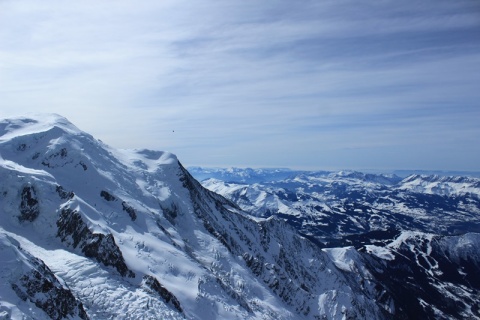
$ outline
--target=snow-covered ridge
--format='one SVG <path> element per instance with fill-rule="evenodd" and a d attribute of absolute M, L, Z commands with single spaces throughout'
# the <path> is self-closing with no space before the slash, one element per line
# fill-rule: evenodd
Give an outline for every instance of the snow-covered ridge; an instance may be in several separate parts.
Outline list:
<path fill-rule="evenodd" d="M 464 264 L 464 256 L 475 256 L 476 234 L 451 239 L 440 246 L 444 238 L 420 233 L 413 237 L 400 234 L 396 242 L 381 240 L 371 250 L 349 246 L 322 248 L 298 233 L 304 225 L 296 225 L 270 214 L 268 218 L 254 217 L 238 203 L 206 189 L 168 152 L 148 150 L 117 150 L 103 144 L 56 114 L 0 120 L 0 258 L 7 268 L 0 273 L 0 318 L 107 319 L 373 319 L 409 318 L 411 305 L 416 314 L 431 318 L 431 313 L 417 301 L 406 303 L 398 296 L 412 288 L 396 281 L 394 270 L 419 270 L 432 293 L 452 292 L 442 304 L 460 306 L 448 310 L 438 306 L 444 314 L 454 317 L 475 315 L 476 309 L 465 307 L 479 291 L 474 282 L 476 264 Z M 253 207 L 276 208 L 301 220 L 307 211 L 311 219 L 304 222 L 317 230 L 320 222 L 327 222 L 340 228 L 333 233 L 341 239 L 350 228 L 367 228 L 360 216 L 364 210 L 385 221 L 394 221 L 395 215 L 385 209 L 391 199 L 413 204 L 408 193 L 389 195 L 385 184 L 393 178 L 349 173 L 288 176 L 277 180 L 286 172 L 278 170 L 272 184 L 243 185 L 224 183 L 221 188 L 236 188 L 238 199 Z M 439 275 L 442 271 L 439 253 L 459 258 L 447 262 L 449 268 L 459 268 L 462 278 L 442 279 Z M 383 197 L 380 208 L 375 211 L 366 205 L 370 200 L 377 201 Z M 53 308 L 61 291 L 67 308 Z M 266 171 L 248 173 L 255 178 L 269 179 Z M 467 203 L 461 208 L 475 207 L 475 203 Z M 308 204 L 306 211 L 295 203 Z M 446 291 L 439 286 L 452 286 Z M 339 194 L 328 194 L 335 189 Z"/>
<path fill-rule="evenodd" d="M 324 316 L 329 319 L 341 319 L 344 314 L 357 314 L 361 305 L 365 318 L 378 318 L 383 311 L 359 284 L 349 283 L 342 270 L 338 270 L 328 256 L 286 224 L 275 219 L 253 219 L 229 201 L 205 189 L 193 179 L 171 153 L 147 150 L 114 150 L 57 115 L 1 120 L 0 153 L 2 157 L 0 165 L 0 233 L 13 239 L 30 255 L 46 266 L 60 283 L 65 285 L 82 305 L 88 318 L 215 319 L 312 319 Z M 3 305 L 20 305 L 17 309 L 10 307 L 4 310 L 7 317 L 17 313 L 28 318 L 44 318 L 43 314 L 39 317 L 23 311 L 22 302 L 29 303 L 21 291 L 4 287 L 12 299 L 3 301 L 4 291 L 0 292 Z M 19 279 L 7 275 L 6 282 L 20 287 Z M 34 287 L 29 295 L 33 297 L 40 295 L 41 287 Z M 52 318 L 73 318 L 70 314 Z M 328 293 L 329 299 L 318 299 Z M 341 297 L 336 296 L 336 291 L 343 292 Z M 47 298 L 47 307 L 53 302 Z"/>
<path fill-rule="evenodd" d="M 422 193 L 442 195 L 464 195 L 468 193 L 471 194 L 480 195 L 480 178 L 456 176 L 420 175 L 411 175 L 400 182 L 398 189 L 403 190 L 410 190 Z"/>
<path fill-rule="evenodd" d="M 4 140 L 11 139 L 17 136 L 26 136 L 37 133 L 44 132 L 57 128 L 70 134 L 81 134 L 80 130 L 65 118 L 56 114 L 35 114 L 30 117 L 19 117 L 0 120 L 0 141 Z"/>

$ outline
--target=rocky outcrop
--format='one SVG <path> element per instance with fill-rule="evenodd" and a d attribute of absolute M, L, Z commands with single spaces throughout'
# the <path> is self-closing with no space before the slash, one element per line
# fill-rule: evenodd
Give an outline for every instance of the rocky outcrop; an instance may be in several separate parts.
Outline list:
<path fill-rule="evenodd" d="M 61 167 L 65 166 L 65 165 L 73 162 L 73 160 L 71 159 L 67 159 L 68 155 L 68 152 L 66 148 L 62 148 L 57 152 L 53 153 L 47 156 L 41 163 L 43 165 L 49 168 L 54 168 Z"/>
<path fill-rule="evenodd" d="M 170 223 L 175 224 L 175 220 L 178 215 L 178 209 L 174 202 L 168 206 L 161 206 L 162 211 L 165 217 Z"/>
<path fill-rule="evenodd" d="M 33 269 L 31 272 L 24 275 L 20 278 L 18 283 L 12 283 L 12 288 L 21 299 L 25 301 L 29 300 L 46 313 L 52 319 L 64 319 L 77 316 L 81 319 L 89 319 L 83 307 L 82 303 L 78 302 L 70 290 L 63 287 L 49 270 L 46 266 L 42 265 L 43 273 Z"/>
<path fill-rule="evenodd" d="M 95 259 L 105 265 L 114 267 L 122 276 L 135 277 L 135 274 L 126 266 L 122 253 L 116 244 L 113 236 L 109 234 L 94 233 L 88 229 L 79 212 L 67 208 L 63 208 L 57 223 L 58 230 L 57 235 L 61 240 L 74 248 L 80 248 L 86 257 L 90 257 Z"/>
<path fill-rule="evenodd" d="M 73 198 L 75 196 L 74 192 L 70 191 L 66 191 L 62 186 L 58 185 L 56 188 L 56 191 L 60 198 L 65 200 L 69 200 Z"/>
<path fill-rule="evenodd" d="M 122 201 L 122 205 L 123 211 L 126 211 L 129 215 L 132 221 L 135 221 L 137 217 L 137 215 L 133 207 L 128 204 L 124 201 Z"/>
<path fill-rule="evenodd" d="M 21 195 L 20 212 L 19 221 L 28 221 L 32 222 L 37 218 L 40 212 L 39 207 L 38 198 L 37 200 L 36 192 L 34 187 L 30 185 L 25 185 L 27 186 L 23 187 Z"/>
<path fill-rule="evenodd" d="M 179 312 L 183 313 L 180 303 L 176 297 L 169 291 L 163 286 L 160 283 L 155 277 L 148 275 L 144 275 L 142 285 L 147 291 L 154 292 L 160 296 L 167 304 L 171 306 Z"/>
<path fill-rule="evenodd" d="M 5 251 L 5 245 L 10 246 L 10 252 L 16 252 L 17 258 L 15 262 L 15 269 L 23 271 L 8 280 L 12 289 L 21 300 L 25 301 L 29 301 L 42 310 L 52 319 L 69 319 L 73 318 L 80 319 L 89 319 L 81 302 L 76 298 L 69 288 L 62 284 L 47 266 L 39 259 L 32 256 L 20 248 L 17 243 L 15 247 L 7 243 L 3 237 L 3 248 Z M 12 261 L 7 261 L 7 263 L 12 263 Z"/>
<path fill-rule="evenodd" d="M 100 196 L 105 199 L 105 200 L 110 202 L 111 201 L 116 201 L 116 197 L 111 194 L 108 192 L 104 190 L 103 189 L 100 193 Z"/>
<path fill-rule="evenodd" d="M 128 213 L 132 221 L 136 221 L 137 215 L 134 208 L 125 201 L 122 201 L 122 210 Z M 109 202 L 116 202 L 118 198 L 107 191 L 103 190 L 100 192 L 100 196 L 104 199 Z"/>

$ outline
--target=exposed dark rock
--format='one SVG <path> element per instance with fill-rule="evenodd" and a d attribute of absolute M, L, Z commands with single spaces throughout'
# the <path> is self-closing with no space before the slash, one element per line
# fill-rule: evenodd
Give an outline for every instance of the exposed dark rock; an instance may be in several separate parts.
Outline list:
<path fill-rule="evenodd" d="M 70 160 L 62 164 L 53 164 L 49 161 L 56 158 L 66 159 L 68 155 L 68 152 L 66 148 L 62 148 L 61 150 L 57 152 L 52 154 L 47 157 L 42 161 L 42 165 L 43 165 L 50 168 L 61 167 L 67 164 L 68 163 L 70 163 L 74 160 Z"/>
<path fill-rule="evenodd" d="M 163 212 L 165 217 L 170 223 L 175 224 L 175 219 L 178 215 L 178 209 L 174 202 L 172 203 L 170 207 L 165 207 L 161 206 L 162 212 Z"/>
<path fill-rule="evenodd" d="M 107 201 L 115 201 L 116 199 L 117 198 L 108 192 L 104 190 L 103 189 L 100 193 L 100 196 L 104 198 Z"/>
<path fill-rule="evenodd" d="M 135 221 L 137 217 L 137 215 L 133 207 L 129 205 L 126 201 L 122 201 L 122 209 L 127 212 L 132 220 L 133 221 Z M 115 201 L 117 201 L 117 197 L 104 190 L 103 189 L 100 194 L 101 197 L 110 202 Z"/>
<path fill-rule="evenodd" d="M 21 195 L 20 212 L 19 221 L 28 221 L 32 222 L 37 218 L 40 212 L 35 190 L 33 186 L 28 185 L 23 188 Z"/>
<path fill-rule="evenodd" d="M 62 159 L 67 157 L 68 153 L 66 148 L 62 148 L 59 153 L 59 154 Z"/>
<path fill-rule="evenodd" d="M 113 266 L 122 276 L 135 277 L 135 275 L 127 266 L 123 257 L 122 253 L 116 244 L 113 235 L 96 233 L 91 232 L 83 221 L 81 216 L 77 211 L 67 208 L 63 208 L 57 223 L 58 230 L 57 235 L 61 240 L 74 248 L 79 247 L 86 257 L 94 258 L 106 266 Z"/>
<path fill-rule="evenodd" d="M 33 269 L 21 276 L 19 280 L 10 285 L 19 298 L 25 301 L 30 301 L 45 312 L 51 319 L 64 319 L 73 317 L 77 317 L 81 319 L 89 319 L 83 307 L 82 303 L 77 300 L 70 290 L 62 285 L 51 271 L 42 261 L 34 257 L 30 257 L 29 262 Z"/>
<path fill-rule="evenodd" d="M 162 297 L 162 298 L 165 302 L 173 307 L 178 311 L 181 313 L 183 313 L 180 303 L 177 298 L 173 294 L 160 284 L 160 283 L 157 279 L 152 276 L 146 274 L 143 278 L 143 285 L 149 289 L 152 290 Z"/>
<path fill-rule="evenodd" d="M 81 161 L 77 164 L 81 166 L 82 166 L 82 167 L 85 172 L 88 168 L 86 164 L 82 161 Z"/>
<path fill-rule="evenodd" d="M 56 191 L 61 199 L 71 199 L 75 196 L 74 192 L 70 191 L 66 191 L 62 186 L 58 185 L 56 188 Z"/>
<path fill-rule="evenodd" d="M 134 208 L 129 205 L 124 201 L 123 200 L 122 205 L 123 210 L 127 212 L 132 220 L 133 221 L 135 221 L 137 217 L 136 213 L 134 209 Z"/>

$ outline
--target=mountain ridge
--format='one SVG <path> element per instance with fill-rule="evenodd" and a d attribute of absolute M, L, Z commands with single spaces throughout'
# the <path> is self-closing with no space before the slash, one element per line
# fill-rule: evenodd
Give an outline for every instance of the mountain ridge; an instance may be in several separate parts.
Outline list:
<path fill-rule="evenodd" d="M 68 120 L 57 115 L 42 115 L 31 118 L 22 117 L 0 121 L 0 248 L 3 260 L 25 252 L 26 277 L 4 273 L 0 294 L 0 316 L 7 318 L 45 318 L 76 319 L 80 318 L 167 319 L 403 319 L 409 316 L 408 307 L 414 306 L 417 313 L 430 318 L 431 310 L 418 301 L 402 301 L 402 291 L 395 288 L 400 278 L 384 279 L 384 274 L 398 267 L 417 268 L 432 292 L 442 292 L 424 265 L 414 259 L 402 260 L 401 255 L 426 256 L 418 254 L 424 242 L 415 242 L 401 254 L 387 246 L 392 238 L 368 250 L 351 246 L 322 248 L 299 233 L 297 227 L 280 217 L 256 217 L 236 202 L 204 188 L 171 153 L 143 149 L 117 151 L 72 125 Z M 469 285 L 467 293 L 455 295 L 453 300 L 460 302 L 446 309 L 431 303 L 446 316 L 479 316 L 477 307 L 468 308 L 472 296 L 480 291 L 473 279 L 478 264 L 476 259 L 465 262 L 460 254 L 458 261 L 445 264 L 448 268 L 462 268 L 463 278 L 439 279 L 440 286 L 451 280 L 452 287 Z M 354 186 L 358 192 L 375 190 L 379 182 L 369 181 Z M 437 249 L 453 257 L 458 250 L 454 241 Z M 457 244 L 469 241 L 477 236 L 457 236 Z M 55 302 L 60 301 L 61 291 L 67 298 L 66 308 Z M 293 195 L 284 191 L 283 198 L 288 199 Z M 330 177 L 333 186 L 339 177 Z M 404 242 L 411 238 L 396 237 Z M 451 303 L 448 297 L 441 301 Z M 399 286 L 408 291 L 411 287 Z"/>

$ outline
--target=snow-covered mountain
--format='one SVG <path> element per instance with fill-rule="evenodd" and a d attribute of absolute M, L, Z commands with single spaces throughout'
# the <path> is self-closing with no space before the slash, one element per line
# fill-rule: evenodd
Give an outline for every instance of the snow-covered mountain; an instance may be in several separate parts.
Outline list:
<path fill-rule="evenodd" d="M 304 172 L 285 179 L 251 184 L 232 181 L 227 182 L 213 178 L 202 181 L 203 186 L 226 197 L 244 209 L 259 217 L 267 217 L 274 216 L 282 218 L 305 235 L 310 236 L 327 246 L 342 244 L 363 244 L 363 235 L 370 239 L 373 237 L 390 239 L 402 230 L 417 231 L 447 235 L 480 231 L 480 178 L 412 175 L 403 179 L 394 175 L 366 174 L 358 172 L 338 172 L 332 173 Z"/>
<path fill-rule="evenodd" d="M 368 174 L 357 172 L 293 172 L 285 179 L 268 178 L 268 174 L 264 174 L 263 180 L 250 184 L 231 178 L 228 182 L 217 179 L 215 175 L 202 181 L 204 186 L 224 196 L 244 209 L 259 217 L 278 217 L 325 249 L 339 269 L 351 271 L 359 282 L 364 278 L 375 279 L 378 303 L 396 319 L 480 319 L 480 305 L 478 301 L 480 283 L 476 275 L 480 270 L 480 235 L 476 232 L 480 231 L 480 178 L 412 175 L 402 179 L 394 175 Z"/>
<path fill-rule="evenodd" d="M 174 155 L 164 152 L 145 150 L 116 150 L 105 145 L 57 115 L 0 120 L 0 202 L 0 233 L 2 237 L 2 259 L 8 262 L 15 271 L 2 273 L 1 317 L 54 318 L 125 318 L 252 319 L 339 318 L 344 314 L 359 314 L 361 307 L 366 317 L 375 318 L 384 313 L 360 285 L 349 284 L 343 272 L 337 271 L 330 257 L 283 222 L 275 219 L 253 219 L 229 201 L 205 189 L 183 168 Z M 55 302 L 64 296 L 63 292 L 70 294 L 68 308 Z M 36 279 L 41 284 L 30 286 L 31 279 Z M 332 299 L 319 299 L 328 293 Z"/>
<path fill-rule="evenodd" d="M 300 174 L 305 171 L 293 171 L 289 169 L 281 168 L 256 169 L 248 168 L 213 168 L 193 167 L 189 167 L 188 170 L 197 180 L 201 181 L 209 178 L 213 178 L 227 182 L 232 181 L 252 184 L 253 183 L 284 180 L 285 179 Z"/>
<path fill-rule="evenodd" d="M 480 233 L 467 233 L 460 236 L 441 236 L 417 232 L 404 232 L 385 246 L 368 245 L 359 250 L 370 254 L 361 256 L 366 259 L 365 264 L 375 278 L 395 302 L 396 319 L 400 313 L 406 319 L 480 319 L 480 313 L 480 279 L 478 275 L 480 268 Z"/>
<path fill-rule="evenodd" d="M 38 115 L 0 120 L 0 319 L 342 319 L 412 319 L 412 310 L 418 318 L 479 317 L 475 296 L 480 292 L 476 278 L 479 266 L 478 235 L 474 233 L 450 237 L 401 232 L 396 239 L 360 247 L 322 248 L 298 232 L 295 226 L 278 216 L 256 217 L 220 195 L 206 189 L 196 181 L 172 153 L 148 150 L 117 150 L 103 144 L 58 115 Z M 396 177 L 366 177 L 356 191 L 361 195 L 384 190 L 386 181 L 396 184 Z M 402 276 L 416 276 L 428 286 L 426 293 L 416 287 L 414 280 L 402 283 L 395 270 Z M 300 176 L 287 181 L 294 184 L 310 183 L 313 191 L 317 183 L 311 180 L 304 182 Z M 405 291 L 418 289 L 418 299 L 406 299 Z M 430 294 L 445 295 L 439 306 Z M 339 177 L 330 176 L 332 185 Z M 286 198 L 293 196 L 285 190 Z"/>
<path fill-rule="evenodd" d="M 401 190 L 408 190 L 420 193 L 432 194 L 444 196 L 461 196 L 473 194 L 473 195 L 480 196 L 480 178 L 476 178 L 460 176 L 417 175 L 413 174 L 402 180 L 398 188 Z"/>

